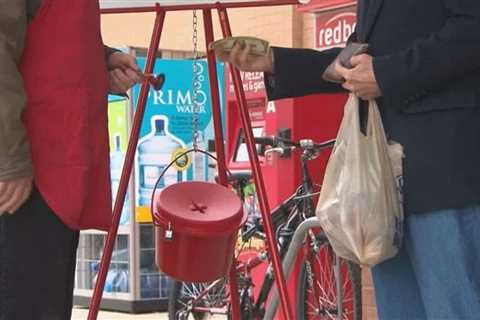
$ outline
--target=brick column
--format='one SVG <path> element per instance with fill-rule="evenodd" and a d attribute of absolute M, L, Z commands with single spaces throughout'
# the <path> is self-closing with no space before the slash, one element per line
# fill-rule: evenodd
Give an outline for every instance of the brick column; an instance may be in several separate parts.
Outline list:
<path fill-rule="evenodd" d="M 362 320 L 378 320 L 376 309 L 375 298 L 375 294 L 372 281 L 370 269 L 364 267 L 362 270 Z"/>

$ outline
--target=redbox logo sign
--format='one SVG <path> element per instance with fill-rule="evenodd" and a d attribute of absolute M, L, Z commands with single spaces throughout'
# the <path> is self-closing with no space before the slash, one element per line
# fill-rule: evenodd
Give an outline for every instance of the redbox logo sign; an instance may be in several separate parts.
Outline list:
<path fill-rule="evenodd" d="M 351 8 L 321 13 L 316 16 L 316 40 L 315 47 L 318 49 L 325 49 L 338 46 L 343 46 L 355 29 L 356 23 L 356 18 L 355 7 Z"/>

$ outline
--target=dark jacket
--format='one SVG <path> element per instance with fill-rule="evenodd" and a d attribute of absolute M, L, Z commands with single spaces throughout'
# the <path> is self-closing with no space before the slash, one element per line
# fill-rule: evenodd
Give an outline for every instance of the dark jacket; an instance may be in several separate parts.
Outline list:
<path fill-rule="evenodd" d="M 387 135 L 392 139 L 401 143 L 405 147 L 404 178 L 405 207 L 407 213 L 419 213 L 480 204 L 480 2 L 471 0 L 402 0 L 360 0 L 358 4 L 358 19 L 356 37 L 370 45 L 369 52 L 373 57 L 374 72 L 383 95 L 378 101 Z M 340 49 L 333 49 L 322 52 L 304 49 L 274 48 L 275 70 L 273 81 L 266 81 L 269 98 L 275 99 L 342 90 L 338 86 L 321 81 L 321 75 L 338 53 Z"/>

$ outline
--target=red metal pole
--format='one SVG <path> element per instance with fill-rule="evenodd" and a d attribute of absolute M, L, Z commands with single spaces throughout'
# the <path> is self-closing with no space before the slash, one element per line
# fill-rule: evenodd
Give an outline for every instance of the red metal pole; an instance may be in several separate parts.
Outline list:
<path fill-rule="evenodd" d="M 260 1 L 256 1 L 230 2 L 221 3 L 223 2 L 217 2 L 207 3 L 201 4 L 192 2 L 192 4 L 170 4 L 162 5 L 161 8 L 166 11 L 172 11 L 212 9 L 216 9 L 220 6 L 224 8 L 235 8 L 258 7 L 269 6 L 292 5 L 297 5 L 300 3 L 296 0 L 266 0 Z M 131 13 L 148 12 L 152 12 L 156 11 L 156 6 L 146 6 L 144 7 L 135 7 L 113 8 L 107 8 L 101 9 L 101 13 L 107 14 L 114 13 Z M 172 3 L 175 1 L 171 1 Z"/>
<path fill-rule="evenodd" d="M 220 184 L 225 186 L 229 183 L 227 182 L 224 143 L 221 118 L 221 114 L 219 94 L 219 88 L 217 74 L 215 53 L 208 49 L 208 44 L 214 40 L 214 36 L 211 9 L 203 9 L 204 25 L 206 47 L 210 86 L 212 101 L 212 108 L 215 132 L 215 144 L 217 155 L 217 159 L 219 179 Z M 234 258 L 229 275 L 229 283 L 231 304 L 232 316 L 232 320 L 241 320 L 240 305 L 240 300 L 238 292 L 237 275 L 236 269 L 237 265 L 235 257 Z"/>
<path fill-rule="evenodd" d="M 114 245 L 118 231 L 120 218 L 130 177 L 142 122 L 149 90 L 149 86 L 148 79 L 145 79 L 142 84 L 140 95 L 129 140 L 126 156 L 119 185 L 117 196 L 115 201 L 111 226 L 108 233 L 97 278 L 88 316 L 88 320 L 96 320 L 98 315 L 108 269 L 110 264 Z M 152 73 L 155 61 L 156 54 L 158 50 L 160 39 L 166 12 L 158 7 L 152 36 L 147 58 L 145 73 Z"/>
<path fill-rule="evenodd" d="M 239 103 L 239 108 L 240 114 L 251 166 L 255 182 L 264 225 L 267 238 L 268 250 L 271 258 L 276 281 L 280 296 L 283 314 L 287 320 L 294 320 L 292 309 L 289 301 L 287 288 L 281 262 L 276 243 L 275 235 L 271 218 L 271 213 L 267 199 L 267 195 L 260 166 L 258 157 L 255 146 L 254 138 L 244 91 L 239 70 L 230 65 L 230 69 L 232 74 L 236 96 Z M 225 8 L 219 7 L 218 10 L 224 38 L 232 36 L 227 12 Z"/>

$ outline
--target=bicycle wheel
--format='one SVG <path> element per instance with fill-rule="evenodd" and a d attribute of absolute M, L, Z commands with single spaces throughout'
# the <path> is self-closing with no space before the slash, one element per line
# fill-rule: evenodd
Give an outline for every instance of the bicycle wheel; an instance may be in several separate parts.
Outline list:
<path fill-rule="evenodd" d="M 297 303 L 297 315 L 298 319 L 307 320 L 361 320 L 362 316 L 361 307 L 361 274 L 359 266 L 338 257 L 333 253 L 333 250 L 325 239 L 315 246 L 309 245 L 305 253 L 302 264 L 298 282 Z"/>
<path fill-rule="evenodd" d="M 168 310 L 169 320 L 204 320 L 212 318 L 213 315 L 211 311 L 217 309 L 228 308 L 228 296 L 226 288 L 226 281 L 222 279 L 211 283 L 186 283 L 179 281 L 173 280 L 172 283 L 168 305 Z"/>

